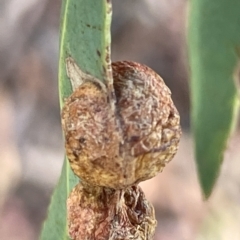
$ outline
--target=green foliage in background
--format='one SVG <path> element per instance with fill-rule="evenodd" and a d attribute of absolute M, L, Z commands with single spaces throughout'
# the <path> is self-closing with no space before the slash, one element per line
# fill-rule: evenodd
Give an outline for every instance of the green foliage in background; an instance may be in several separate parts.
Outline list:
<path fill-rule="evenodd" d="M 203 192 L 206 198 L 210 195 L 219 172 L 222 161 L 225 148 L 235 120 L 238 107 L 237 100 L 237 92 L 234 80 L 234 75 L 239 59 L 237 50 L 240 46 L 240 0 L 191 0 L 189 10 L 190 10 L 189 25 L 189 51 L 191 74 L 192 119 L 192 125 L 194 133 L 195 147 L 195 154 L 198 170 L 199 177 Z"/>
<path fill-rule="evenodd" d="M 78 65 L 83 71 L 92 75 L 103 81 L 111 81 L 110 77 L 111 69 L 109 69 L 110 61 L 110 35 L 111 13 L 111 6 L 110 1 L 104 0 L 62 0 L 60 45 L 59 66 L 59 82 L 60 104 L 62 108 L 64 99 L 70 95 L 72 91 L 71 84 L 66 74 L 65 59 L 70 56 L 76 61 Z M 66 214 L 66 200 L 71 190 L 78 182 L 78 180 L 70 169 L 67 159 L 65 158 L 59 182 L 54 192 L 49 209 L 47 219 L 44 224 L 41 235 L 41 240 L 64 240 L 68 239 Z"/>

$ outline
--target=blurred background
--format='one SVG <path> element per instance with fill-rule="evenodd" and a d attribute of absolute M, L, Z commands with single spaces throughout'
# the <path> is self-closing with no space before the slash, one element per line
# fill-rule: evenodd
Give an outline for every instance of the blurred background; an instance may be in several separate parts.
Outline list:
<path fill-rule="evenodd" d="M 61 131 L 57 79 L 60 11 L 61 0 L 0 0 L 0 182 L 0 240 L 33 240 L 38 239 L 42 224 L 46 216 L 48 206 L 52 192 L 58 180 L 63 161 L 64 151 Z M 173 99 L 181 115 L 181 121 L 183 132 L 179 152 L 172 162 L 165 168 L 163 173 L 152 179 L 141 184 L 148 198 L 155 206 L 158 223 L 155 240 L 240 240 L 240 169 L 238 161 L 240 157 L 239 145 L 240 137 L 239 132 L 235 133 L 228 145 L 220 177 L 211 198 L 207 201 L 203 201 L 198 183 L 193 153 L 192 139 L 189 124 L 189 109 L 188 68 L 186 36 L 187 0 L 113 0 L 112 47 L 112 60 L 134 60 L 148 65 L 161 75 L 172 91 Z"/>

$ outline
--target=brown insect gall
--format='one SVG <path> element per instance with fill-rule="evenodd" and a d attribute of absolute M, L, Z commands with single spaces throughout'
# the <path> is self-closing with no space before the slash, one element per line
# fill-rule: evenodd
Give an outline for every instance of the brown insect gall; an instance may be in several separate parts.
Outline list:
<path fill-rule="evenodd" d="M 90 184 L 96 186 L 102 186 L 117 189 L 122 189 L 150 178 L 154 177 L 157 173 L 162 171 L 165 165 L 173 158 L 177 151 L 181 133 L 179 114 L 172 101 L 170 91 L 160 76 L 146 66 L 133 62 L 124 61 L 112 63 L 114 89 L 116 97 L 115 108 L 115 112 L 112 111 L 111 104 L 112 99 L 110 98 L 105 87 L 98 79 L 84 73 L 76 65 L 71 65 L 72 72 L 68 73 L 70 78 L 79 78 L 80 86 L 75 88 L 73 93 L 66 101 L 62 111 L 62 124 L 65 136 L 65 143 L 67 156 L 70 162 L 71 167 L 76 175 Z"/>
<path fill-rule="evenodd" d="M 95 187 L 89 186 L 85 183 L 81 182 L 71 192 L 67 202 L 69 235 L 70 235 L 71 239 L 78 240 L 85 240 L 89 239 L 100 240 L 106 239 L 115 240 L 121 240 L 119 239 L 130 240 L 134 239 L 143 240 L 148 240 L 153 239 L 156 225 L 154 210 L 151 204 L 146 199 L 140 187 L 134 185 L 123 190 L 115 190 L 103 187 Z"/>

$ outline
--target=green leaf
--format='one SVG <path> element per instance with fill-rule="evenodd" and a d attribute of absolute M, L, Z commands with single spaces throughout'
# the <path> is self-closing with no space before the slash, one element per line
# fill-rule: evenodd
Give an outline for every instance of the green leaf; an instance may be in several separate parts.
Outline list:
<path fill-rule="evenodd" d="M 66 200 L 71 189 L 73 187 L 77 184 L 78 180 L 77 178 L 72 172 L 69 167 L 69 165 L 67 159 L 65 158 L 62 170 L 61 176 L 58 183 L 51 200 L 51 203 L 49 208 L 48 217 L 44 224 L 42 232 L 41 237 L 42 240 L 64 239 L 68 239 L 67 235 L 66 214 Z"/>
<path fill-rule="evenodd" d="M 240 33 L 239 29 L 240 23 L 240 0 L 200 0 L 190 0 L 190 6 L 189 29 L 189 52 L 191 72 L 191 93 L 192 107 L 191 120 L 194 134 L 196 159 L 199 177 L 202 189 L 205 197 L 209 197 L 219 172 L 223 157 L 224 151 L 227 146 L 227 141 L 231 132 L 238 108 L 237 101 L 237 91 L 234 82 L 234 71 L 237 66 L 238 58 L 237 50 L 240 45 Z"/>
<path fill-rule="evenodd" d="M 66 72 L 65 59 L 70 56 L 74 59 L 82 71 L 94 76 L 106 83 L 112 83 L 110 52 L 110 41 L 111 7 L 111 0 L 67 0 L 63 1 L 62 0 L 60 46 L 59 65 L 59 82 L 60 104 L 62 108 L 64 101 L 64 99 L 72 93 L 72 89 L 70 81 L 67 76 Z M 41 235 L 41 240 L 64 240 L 68 239 L 66 214 L 66 200 L 72 188 L 77 184 L 78 180 L 70 169 L 67 159 L 65 158 L 59 182 L 52 197 L 48 213 L 48 216 L 44 224 Z"/>
<path fill-rule="evenodd" d="M 61 37 L 60 44 L 59 69 L 59 84 L 60 100 L 61 106 L 63 101 L 72 91 L 70 82 L 66 74 L 65 59 L 70 56 L 76 61 L 81 70 L 94 76 L 103 81 L 107 81 L 111 78 L 110 55 L 110 40 L 111 9 L 111 5 L 110 0 L 66 0 L 63 4 L 64 9 L 62 13 Z"/>

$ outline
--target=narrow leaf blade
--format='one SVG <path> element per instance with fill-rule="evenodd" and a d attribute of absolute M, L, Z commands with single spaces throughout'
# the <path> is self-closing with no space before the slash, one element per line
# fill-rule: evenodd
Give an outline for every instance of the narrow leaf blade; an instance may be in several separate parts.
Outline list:
<path fill-rule="evenodd" d="M 50 239 L 48 240 L 59 239 L 70 239 L 67 237 L 66 212 L 66 200 L 70 191 L 73 186 L 75 186 L 78 181 L 77 177 L 71 172 L 67 159 L 65 158 L 60 178 L 51 200 L 51 204 L 50 204 L 48 213 L 48 217 L 44 224 L 40 239 L 44 240 Z"/>
<path fill-rule="evenodd" d="M 223 158 L 223 154 L 235 119 L 237 94 L 234 82 L 234 71 L 237 65 L 237 56 L 236 49 L 240 43 L 240 33 L 239 29 L 240 23 L 240 16 L 239 12 L 240 6 L 240 2 L 237 0 L 230 1 L 226 0 L 211 1 L 205 0 L 191 0 L 190 5 L 189 32 L 189 52 L 191 71 L 191 90 L 192 108 L 191 119 L 194 135 L 196 160 L 201 187 L 205 197 L 209 197 L 218 175 Z"/>
<path fill-rule="evenodd" d="M 71 84 L 66 74 L 65 59 L 70 56 L 74 59 L 82 70 L 96 77 L 104 82 L 108 83 L 112 82 L 111 70 L 110 47 L 111 1 L 103 0 L 64 0 L 62 3 L 62 9 L 61 16 L 62 20 L 60 42 L 59 71 L 59 82 L 60 104 L 62 108 L 64 103 L 64 99 L 70 95 L 72 91 Z M 70 168 L 67 158 L 65 158 L 59 182 L 53 194 L 49 208 L 48 215 L 43 227 L 40 239 L 43 240 L 52 240 L 61 239 L 65 240 L 69 239 L 67 231 L 66 206 L 66 200 L 69 193 L 79 180 L 73 173 Z"/>

